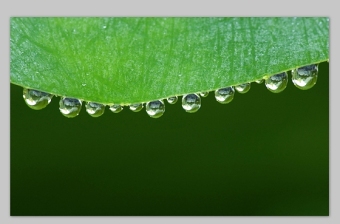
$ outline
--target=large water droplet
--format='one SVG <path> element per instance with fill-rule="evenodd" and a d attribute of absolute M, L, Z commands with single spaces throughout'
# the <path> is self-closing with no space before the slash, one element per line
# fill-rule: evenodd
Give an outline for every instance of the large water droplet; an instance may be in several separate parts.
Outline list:
<path fill-rule="evenodd" d="M 201 105 L 201 100 L 199 95 L 195 94 L 187 94 L 182 97 L 182 106 L 185 111 L 189 113 L 193 113 L 198 111 L 200 109 Z"/>
<path fill-rule="evenodd" d="M 105 111 L 105 105 L 97 103 L 91 102 L 87 102 L 85 105 L 87 113 L 93 117 L 98 117 L 102 115 Z"/>
<path fill-rule="evenodd" d="M 155 101 L 152 101 L 147 103 L 146 106 L 146 111 L 150 117 L 154 118 L 158 118 L 160 117 L 164 114 L 165 110 L 165 105 L 163 101 L 159 100 Z"/>
<path fill-rule="evenodd" d="M 222 88 L 215 91 L 215 97 L 218 102 L 224 104 L 230 103 L 233 100 L 235 91 L 233 87 L 231 85 L 230 87 Z"/>
<path fill-rule="evenodd" d="M 176 96 L 171 97 L 167 98 L 167 102 L 170 104 L 174 104 L 178 101 L 178 97 Z"/>
<path fill-rule="evenodd" d="M 53 94 L 50 94 L 48 93 L 30 89 L 23 88 L 23 97 L 27 105 L 31 108 L 36 110 L 40 110 L 44 108 L 50 103 L 53 96 Z"/>
<path fill-rule="evenodd" d="M 129 106 L 130 110 L 134 112 L 138 112 L 142 110 L 143 106 L 143 104 L 142 103 L 138 103 L 136 104 L 132 104 Z"/>
<path fill-rule="evenodd" d="M 283 91 L 286 87 L 288 82 L 288 74 L 285 72 L 284 72 L 272 76 L 265 80 L 265 86 L 266 84 L 267 89 L 274 93 L 279 93 Z"/>
<path fill-rule="evenodd" d="M 82 101 L 77 99 L 72 98 L 62 97 L 59 103 L 59 107 L 60 111 L 65 117 L 72 118 L 78 116 L 82 106 Z"/>
<path fill-rule="evenodd" d="M 250 90 L 251 84 L 252 83 L 243 83 L 245 84 L 241 84 L 237 86 L 235 86 L 235 89 L 240 93 L 246 93 Z"/>
<path fill-rule="evenodd" d="M 292 70 L 292 81 L 296 87 L 303 90 L 307 90 L 311 88 L 316 84 L 318 73 L 318 65 L 316 64 L 312 64 L 314 65 L 310 65 L 302 67 Z"/>
<path fill-rule="evenodd" d="M 118 113 L 122 111 L 123 109 L 123 107 L 122 106 L 118 104 L 113 104 L 115 105 L 112 105 L 108 108 L 114 113 Z"/>
<path fill-rule="evenodd" d="M 202 97 L 207 97 L 209 94 L 208 90 L 207 92 L 201 92 L 198 94 Z"/>

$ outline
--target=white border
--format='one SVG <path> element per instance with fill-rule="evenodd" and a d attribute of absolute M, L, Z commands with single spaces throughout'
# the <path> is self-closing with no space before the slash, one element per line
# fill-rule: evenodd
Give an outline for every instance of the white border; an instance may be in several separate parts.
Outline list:
<path fill-rule="evenodd" d="M 337 2 L 328 0 L 318 1 L 299 1 L 295 0 L 275 1 L 265 0 L 249 1 L 218 1 L 214 0 L 204 1 L 197 1 L 175 0 L 170 1 L 152 0 L 136 0 L 106 1 L 98 0 L 89 2 L 65 0 L 53 1 L 39 0 L 37 1 L 14 0 L 0 2 L 1 51 L 1 81 L 2 101 L 7 103 L 8 107 L 3 105 L 2 108 L 8 108 L 7 110 L 2 110 L 1 122 L 2 134 L 0 156 L 0 169 L 1 177 L 0 186 L 1 190 L 0 201 L 1 206 L 0 213 L 0 223 L 23 223 L 27 224 L 65 223 L 113 223 L 171 223 L 175 222 L 214 223 L 288 223 L 306 223 L 310 224 L 319 223 L 339 223 L 339 192 L 335 189 L 340 189 L 337 171 L 339 167 L 339 149 L 337 140 L 335 127 L 338 122 L 339 111 L 335 96 L 338 89 L 334 87 L 340 76 L 338 72 L 333 75 L 333 61 L 337 65 L 338 54 L 335 49 L 339 49 L 339 24 L 337 24 L 339 16 Z M 14 16 L 193 16 L 310 16 L 325 16 L 330 17 L 330 32 L 331 36 L 330 47 L 330 120 L 330 217 L 325 217 L 208 217 L 90 217 L 10 217 L 9 179 L 9 161 L 10 155 L 9 138 L 9 112 L 9 19 Z"/>

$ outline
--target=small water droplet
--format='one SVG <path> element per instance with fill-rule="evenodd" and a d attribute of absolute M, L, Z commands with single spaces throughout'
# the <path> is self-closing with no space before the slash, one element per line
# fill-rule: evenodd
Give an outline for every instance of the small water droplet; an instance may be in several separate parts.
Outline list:
<path fill-rule="evenodd" d="M 250 90 L 251 84 L 252 83 L 243 83 L 245 84 L 241 84 L 237 86 L 235 86 L 235 89 L 240 93 L 246 93 Z"/>
<path fill-rule="evenodd" d="M 165 105 L 163 101 L 162 100 L 158 100 L 156 101 L 152 101 L 147 103 L 146 106 L 146 111 L 149 116 L 153 118 L 158 118 L 162 116 L 164 114 L 165 110 Z"/>
<path fill-rule="evenodd" d="M 77 99 L 71 98 L 63 97 L 60 99 L 59 106 L 60 111 L 65 117 L 72 118 L 78 116 L 82 106 L 82 101 Z"/>
<path fill-rule="evenodd" d="M 222 88 L 215 91 L 215 97 L 218 102 L 224 104 L 230 103 L 233 100 L 235 91 L 233 87 L 232 86 L 230 87 Z"/>
<path fill-rule="evenodd" d="M 53 94 L 51 94 L 44 92 L 39 91 L 31 89 L 28 89 L 24 88 L 23 91 L 23 97 L 27 105 L 31 108 L 35 110 L 40 110 L 44 108 L 50 103 L 53 96 Z"/>
<path fill-rule="evenodd" d="M 142 110 L 143 106 L 143 104 L 142 103 L 139 103 L 135 104 L 131 104 L 129 107 L 130 110 L 134 112 L 138 112 Z"/>
<path fill-rule="evenodd" d="M 187 94 L 182 97 L 182 106 L 185 111 L 189 113 L 193 113 L 198 111 L 200 109 L 201 105 L 201 100 L 199 95 L 195 94 Z"/>
<path fill-rule="evenodd" d="M 261 79 L 254 81 L 258 84 L 262 84 L 264 80 L 265 79 Z"/>
<path fill-rule="evenodd" d="M 112 105 L 108 108 L 114 113 L 118 113 L 122 111 L 123 109 L 123 107 L 122 106 L 118 104 L 113 104 L 115 105 Z"/>
<path fill-rule="evenodd" d="M 288 76 L 287 72 L 283 72 L 272 76 L 265 80 L 265 84 L 268 90 L 269 90 L 274 93 L 279 93 L 283 91 L 286 87 L 288 82 Z"/>
<path fill-rule="evenodd" d="M 86 84 L 87 83 L 82 83 L 82 87 L 83 85 L 85 88 Z"/>
<path fill-rule="evenodd" d="M 167 98 L 167 102 L 170 104 L 174 104 L 178 101 L 178 97 L 176 96 L 171 97 Z"/>
<path fill-rule="evenodd" d="M 103 29 L 106 29 L 108 27 L 105 25 L 104 24 Z"/>
<path fill-rule="evenodd" d="M 98 117 L 102 115 L 105 111 L 105 105 L 97 103 L 91 102 L 87 102 L 85 105 L 87 113 L 93 117 Z"/>
<path fill-rule="evenodd" d="M 207 92 L 201 92 L 198 94 L 202 97 L 207 97 L 209 94 L 208 90 Z"/>
<path fill-rule="evenodd" d="M 307 90 L 313 87 L 316 83 L 318 75 L 318 65 L 316 64 L 312 64 L 314 65 L 310 65 L 302 67 L 292 70 L 292 81 L 294 85 L 298 88 L 303 90 Z"/>

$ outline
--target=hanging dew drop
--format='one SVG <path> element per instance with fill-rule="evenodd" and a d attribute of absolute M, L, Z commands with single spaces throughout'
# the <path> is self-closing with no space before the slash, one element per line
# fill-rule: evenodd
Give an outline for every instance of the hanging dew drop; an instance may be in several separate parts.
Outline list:
<path fill-rule="evenodd" d="M 243 94 L 248 92 L 250 90 L 251 84 L 252 83 L 243 83 L 245 84 L 241 84 L 237 86 L 235 86 L 235 88 L 238 92 Z"/>
<path fill-rule="evenodd" d="M 231 102 L 233 100 L 235 91 L 233 87 L 232 86 L 230 87 L 222 88 L 215 91 L 215 97 L 218 102 L 222 104 L 226 104 Z"/>
<path fill-rule="evenodd" d="M 143 104 L 142 103 L 138 104 L 139 103 L 135 104 L 131 104 L 129 107 L 130 110 L 134 112 L 138 112 L 142 110 L 143 106 Z"/>
<path fill-rule="evenodd" d="M 167 98 L 167 102 L 170 104 L 174 104 L 178 101 L 178 97 L 176 96 L 171 97 Z"/>
<path fill-rule="evenodd" d="M 82 106 L 82 101 L 77 99 L 72 98 L 62 97 L 59 103 L 59 107 L 60 111 L 65 117 L 72 118 L 78 116 Z"/>
<path fill-rule="evenodd" d="M 279 93 L 283 91 L 286 87 L 288 82 L 288 76 L 287 72 L 283 72 L 272 76 L 265 80 L 265 84 L 268 90 L 274 93 Z"/>
<path fill-rule="evenodd" d="M 202 97 L 207 97 L 209 94 L 209 92 L 201 92 L 198 94 Z"/>
<path fill-rule="evenodd" d="M 23 90 L 23 97 L 25 101 L 26 104 L 32 109 L 36 110 L 40 110 L 44 108 L 50 103 L 53 96 L 53 94 L 51 94 L 44 92 L 39 91 L 31 89 L 27 89 L 25 87 Z"/>
<path fill-rule="evenodd" d="M 294 85 L 298 88 L 302 90 L 307 90 L 311 88 L 316 84 L 318 75 L 318 65 L 316 64 L 312 64 L 314 65 L 310 65 L 302 67 L 292 70 L 292 81 Z"/>
<path fill-rule="evenodd" d="M 122 106 L 118 104 L 113 104 L 115 105 L 112 105 L 108 108 L 114 113 L 118 113 L 122 111 L 123 109 L 123 107 Z"/>
<path fill-rule="evenodd" d="M 264 80 L 265 79 L 261 79 L 254 81 L 258 84 L 262 84 Z"/>
<path fill-rule="evenodd" d="M 194 113 L 196 112 L 200 109 L 201 105 L 201 100 L 199 95 L 195 94 L 187 94 L 182 97 L 182 106 L 185 111 L 189 113 Z"/>
<path fill-rule="evenodd" d="M 98 117 L 102 115 L 105 111 L 105 105 L 97 103 L 91 102 L 87 102 L 85 105 L 86 110 L 89 115 L 93 117 Z"/>
<path fill-rule="evenodd" d="M 156 101 L 152 101 L 147 103 L 146 106 L 146 111 L 149 116 L 153 118 L 158 118 L 162 116 L 164 114 L 165 110 L 165 105 L 163 101 L 162 100 L 158 100 Z"/>

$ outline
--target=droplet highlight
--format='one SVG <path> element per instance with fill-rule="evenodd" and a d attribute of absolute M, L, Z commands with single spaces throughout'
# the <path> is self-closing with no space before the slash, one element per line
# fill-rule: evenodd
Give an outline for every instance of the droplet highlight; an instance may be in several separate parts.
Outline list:
<path fill-rule="evenodd" d="M 198 94 L 202 97 L 207 97 L 209 94 L 209 92 L 201 92 Z"/>
<path fill-rule="evenodd" d="M 288 76 L 287 72 L 283 72 L 272 76 L 265 80 L 265 84 L 268 90 L 274 93 L 279 93 L 283 91 L 286 87 L 288 82 Z"/>
<path fill-rule="evenodd" d="M 170 104 L 174 104 L 178 101 L 178 97 L 176 96 L 171 97 L 167 98 L 167 102 Z"/>
<path fill-rule="evenodd" d="M 185 111 L 189 113 L 194 113 L 198 111 L 200 109 L 201 105 L 201 99 L 199 95 L 195 94 L 187 94 L 182 97 L 182 106 Z"/>
<path fill-rule="evenodd" d="M 53 96 L 53 94 L 51 94 L 44 92 L 31 89 L 28 89 L 24 88 L 23 91 L 23 97 L 26 104 L 32 109 L 36 110 L 40 110 L 44 108 L 50 103 Z"/>
<path fill-rule="evenodd" d="M 82 105 L 82 101 L 77 99 L 73 98 L 62 97 L 59 103 L 59 107 L 60 111 L 64 116 L 69 118 L 73 118 L 79 115 L 79 113 L 81 110 Z"/>
<path fill-rule="evenodd" d="M 105 105 L 97 103 L 91 102 L 87 102 L 85 105 L 86 110 L 89 115 L 93 117 L 98 117 L 102 115 L 105 111 Z"/>
<path fill-rule="evenodd" d="M 252 83 L 246 83 L 242 84 L 235 86 L 235 88 L 238 92 L 243 94 L 248 92 L 250 90 L 251 84 Z"/>
<path fill-rule="evenodd" d="M 310 65 L 298 68 L 291 71 L 292 73 L 292 81 L 294 85 L 298 88 L 302 90 L 307 90 L 311 88 L 316 84 L 318 75 L 318 65 L 316 64 L 312 64 L 314 65 Z"/>
<path fill-rule="evenodd" d="M 224 104 L 230 103 L 233 100 L 235 91 L 233 87 L 231 85 L 230 87 L 222 88 L 215 91 L 215 98 L 219 103 Z"/>
<path fill-rule="evenodd" d="M 131 104 L 129 107 L 130 110 L 134 112 L 138 112 L 142 110 L 143 106 L 143 104 L 142 103 L 139 103 L 135 104 Z"/>
<path fill-rule="evenodd" d="M 123 109 L 123 107 L 122 106 L 118 104 L 113 104 L 115 105 L 112 105 L 108 108 L 114 113 L 118 113 L 122 111 Z"/>
<path fill-rule="evenodd" d="M 152 101 L 147 103 L 146 106 L 146 111 L 149 116 L 153 118 L 158 118 L 162 116 L 164 114 L 165 110 L 165 105 L 163 101 L 162 100 L 158 100 L 156 101 Z"/>
<path fill-rule="evenodd" d="M 256 80 L 255 83 L 260 84 L 262 84 L 264 80 L 265 79 L 258 79 L 260 80 Z"/>

